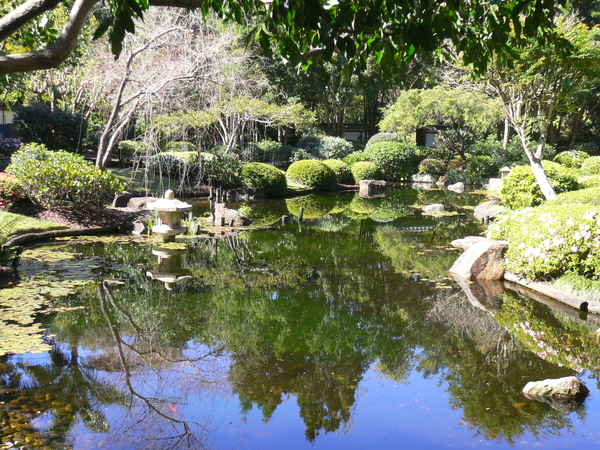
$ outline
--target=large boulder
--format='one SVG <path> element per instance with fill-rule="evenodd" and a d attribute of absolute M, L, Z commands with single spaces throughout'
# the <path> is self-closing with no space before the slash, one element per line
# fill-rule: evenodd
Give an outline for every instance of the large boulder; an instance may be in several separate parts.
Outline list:
<path fill-rule="evenodd" d="M 476 243 L 481 242 L 487 240 L 485 237 L 481 236 L 468 236 L 461 239 L 458 239 L 451 241 L 451 245 L 456 248 L 460 248 L 464 250 L 466 250 Z"/>
<path fill-rule="evenodd" d="M 466 280 L 475 279 L 498 280 L 503 278 L 505 269 L 504 253 L 508 247 L 508 242 L 504 241 L 495 241 L 486 239 L 471 246 L 457 259 L 450 270 L 450 273 Z"/>
<path fill-rule="evenodd" d="M 360 180 L 359 185 L 359 196 L 363 198 L 370 198 L 376 195 L 378 195 L 381 190 L 387 185 L 386 181 L 382 180 Z"/>
<path fill-rule="evenodd" d="M 570 376 L 557 379 L 549 379 L 538 381 L 528 382 L 523 389 L 523 393 L 530 398 L 533 397 L 548 397 L 571 398 L 584 398 L 589 394 L 589 390 L 587 387 L 581 380 L 574 376 Z"/>
<path fill-rule="evenodd" d="M 483 223 L 487 224 L 490 220 L 494 219 L 497 215 L 505 211 L 506 208 L 500 204 L 500 200 L 494 199 L 485 202 L 477 206 L 474 211 L 474 215 L 476 219 Z"/>
<path fill-rule="evenodd" d="M 451 184 L 447 186 L 447 189 L 451 191 L 459 193 L 463 193 L 465 190 L 465 184 L 462 182 L 456 182 L 458 183 Z"/>
<path fill-rule="evenodd" d="M 141 209 L 145 209 L 148 203 L 150 203 L 156 201 L 157 199 L 153 197 L 134 197 L 128 200 L 127 206 L 128 208 Z"/>

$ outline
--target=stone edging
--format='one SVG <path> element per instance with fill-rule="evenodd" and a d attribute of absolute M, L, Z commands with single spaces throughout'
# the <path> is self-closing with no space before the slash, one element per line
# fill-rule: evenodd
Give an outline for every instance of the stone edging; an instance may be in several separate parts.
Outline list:
<path fill-rule="evenodd" d="M 596 314 L 600 314 L 600 301 L 586 301 L 576 296 L 564 292 L 547 283 L 541 282 L 537 282 L 529 280 L 511 272 L 506 271 L 504 275 L 504 280 L 517 284 L 533 291 L 551 298 L 579 310 Z"/>
<path fill-rule="evenodd" d="M 66 237 L 89 236 L 116 233 L 120 232 L 121 227 L 116 225 L 115 226 L 80 229 L 74 229 L 58 230 L 36 233 L 29 233 L 16 236 L 3 243 L 2 248 L 9 248 L 15 246 L 19 246 L 31 243 L 50 239 L 58 237 Z"/>

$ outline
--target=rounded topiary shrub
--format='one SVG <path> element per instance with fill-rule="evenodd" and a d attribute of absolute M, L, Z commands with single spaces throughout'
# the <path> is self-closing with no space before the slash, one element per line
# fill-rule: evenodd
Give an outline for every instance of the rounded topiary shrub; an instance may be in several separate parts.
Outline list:
<path fill-rule="evenodd" d="M 326 191 L 330 191 L 335 189 L 337 185 L 337 178 L 335 172 L 323 162 L 315 160 L 301 160 L 291 164 L 286 173 L 287 177 L 292 180 L 299 183 L 318 190 Z"/>
<path fill-rule="evenodd" d="M 7 172 L 17 177 L 20 181 L 26 196 L 36 203 L 44 207 L 53 207 L 72 206 L 79 209 L 88 211 L 102 208 L 105 202 L 112 198 L 116 192 L 122 191 L 124 187 L 122 183 L 109 172 L 100 170 L 80 155 L 64 151 L 51 151 L 40 145 L 25 145 L 12 156 Z"/>
<path fill-rule="evenodd" d="M 354 147 L 352 143 L 345 139 L 333 136 L 325 136 L 320 138 L 318 143 L 313 150 L 320 159 L 342 159 L 354 151 Z"/>
<path fill-rule="evenodd" d="M 592 156 L 587 158 L 582 162 L 581 166 L 581 170 L 589 174 L 596 175 L 600 175 L 600 156 Z"/>
<path fill-rule="evenodd" d="M 377 143 L 382 142 L 401 142 L 400 137 L 396 133 L 386 132 L 381 132 L 373 135 L 366 143 L 365 148 L 367 148 Z"/>
<path fill-rule="evenodd" d="M 565 166 L 571 168 L 581 168 L 582 164 L 589 156 L 586 152 L 578 150 L 569 150 L 558 153 L 554 158 L 554 162 Z"/>
<path fill-rule="evenodd" d="M 552 203 L 555 203 L 563 205 L 570 204 L 585 204 L 589 205 L 600 206 L 600 187 L 593 187 L 572 191 L 564 192 L 557 195 L 556 199 L 552 200 Z"/>
<path fill-rule="evenodd" d="M 257 162 L 245 164 L 241 170 L 241 180 L 243 185 L 250 187 L 258 188 L 263 190 L 267 197 L 279 197 L 283 195 L 286 189 L 287 185 L 285 173 L 279 169 L 271 165 Z"/>
<path fill-rule="evenodd" d="M 512 169 L 508 177 L 504 179 L 500 194 L 504 204 L 511 208 L 516 209 L 539 205 L 544 201 L 544 197 L 535 178 L 531 166 L 517 166 Z M 564 192 L 578 189 L 580 187 L 578 182 L 576 173 L 572 170 L 552 161 L 543 161 L 543 166 L 545 170 L 546 174 L 556 193 Z"/>
<path fill-rule="evenodd" d="M 351 170 L 355 183 L 359 184 L 360 180 L 381 179 L 381 172 L 377 166 L 373 162 L 369 161 L 359 161 L 351 166 Z"/>
<path fill-rule="evenodd" d="M 329 159 L 322 162 L 330 167 L 335 173 L 337 178 L 337 182 L 341 184 L 354 184 L 354 179 L 352 173 L 347 165 L 343 161 L 336 159 Z"/>
<path fill-rule="evenodd" d="M 580 181 L 580 187 L 583 189 L 598 187 L 600 187 L 600 175 L 595 175 L 588 177 Z"/>
<path fill-rule="evenodd" d="M 418 171 L 419 158 L 417 154 L 417 146 L 410 144 L 406 144 L 395 142 L 379 142 L 367 147 L 364 151 L 364 155 L 380 169 L 384 178 L 389 181 L 399 181 L 408 179 Z"/>
<path fill-rule="evenodd" d="M 197 146 L 191 142 L 179 141 L 172 141 L 167 144 L 165 148 L 165 152 L 197 152 Z"/>
<path fill-rule="evenodd" d="M 143 142 L 130 140 L 124 140 L 119 142 L 118 147 L 121 156 L 125 156 L 130 157 L 136 155 L 142 155 L 146 153 L 146 147 Z"/>
<path fill-rule="evenodd" d="M 419 163 L 418 170 L 419 173 L 423 174 L 442 175 L 446 170 L 446 163 L 441 160 L 433 158 L 426 158 Z"/>
<path fill-rule="evenodd" d="M 352 153 L 347 156 L 343 159 L 343 161 L 349 168 L 353 167 L 351 166 L 357 162 L 368 161 L 370 160 L 367 157 L 364 152 L 359 150 Z"/>

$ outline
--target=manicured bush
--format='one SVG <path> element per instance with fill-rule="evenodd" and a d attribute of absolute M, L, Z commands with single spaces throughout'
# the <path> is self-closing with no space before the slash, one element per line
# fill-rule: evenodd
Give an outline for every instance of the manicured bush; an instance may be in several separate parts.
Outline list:
<path fill-rule="evenodd" d="M 329 191 L 334 190 L 337 185 L 337 178 L 335 172 L 323 162 L 314 160 L 301 160 L 291 164 L 286 173 L 287 177 L 294 181 L 298 182 L 307 186 L 318 190 Z"/>
<path fill-rule="evenodd" d="M 351 166 L 351 170 L 355 183 L 359 184 L 360 180 L 369 179 L 381 179 L 382 175 L 381 171 L 373 162 L 369 161 L 359 161 Z"/>
<path fill-rule="evenodd" d="M 381 132 L 373 135 L 366 143 L 365 148 L 367 148 L 377 143 L 382 142 L 401 142 L 400 137 L 396 133 L 386 132 Z"/>
<path fill-rule="evenodd" d="M 508 240 L 510 245 L 506 253 L 506 269 L 532 279 L 546 279 L 568 273 L 594 278 L 600 277 L 600 207 L 583 204 L 571 204 L 567 207 L 559 202 L 546 202 L 541 206 L 513 212 L 502 217 L 490 228 L 490 237 Z"/>
<path fill-rule="evenodd" d="M 600 156 L 592 156 L 587 158 L 582 162 L 581 166 L 581 170 L 589 174 L 596 175 L 600 175 Z"/>
<path fill-rule="evenodd" d="M 512 169 L 508 177 L 504 179 L 500 194 L 504 204 L 511 208 L 516 209 L 539 205 L 544 201 L 544 197 L 535 178 L 531 166 L 517 166 Z M 564 192 L 579 189 L 579 185 L 576 174 L 573 170 L 551 161 L 543 161 L 543 166 L 548 177 L 556 193 Z"/>
<path fill-rule="evenodd" d="M 417 173 L 419 160 L 417 153 L 417 146 L 410 144 L 404 144 L 396 142 L 379 142 L 367 147 L 364 151 L 364 155 L 378 167 L 383 174 L 384 179 L 391 181 L 398 181 L 408 179 L 413 175 Z"/>
<path fill-rule="evenodd" d="M 100 170 L 80 155 L 64 151 L 50 151 L 39 145 L 25 145 L 12 156 L 7 172 L 19 178 L 25 193 L 32 201 L 44 207 L 59 207 L 69 205 L 82 210 L 94 210 L 102 208 L 105 202 L 124 188 L 123 184 L 111 174 Z"/>
<path fill-rule="evenodd" d="M 354 184 L 354 179 L 352 173 L 348 167 L 343 161 L 336 159 L 329 159 L 322 162 L 330 167 L 335 173 L 337 178 L 337 182 L 341 184 Z"/>
<path fill-rule="evenodd" d="M 600 187 L 600 175 L 592 175 L 594 176 L 587 177 L 580 181 L 580 187 L 583 189 L 591 188 L 596 187 Z"/>
<path fill-rule="evenodd" d="M 146 160 L 146 166 L 148 170 L 157 173 L 161 173 L 165 175 L 174 177 L 183 175 L 196 176 L 199 172 L 200 166 L 199 155 L 197 151 L 191 151 L 179 152 L 172 151 L 168 152 L 163 152 L 153 155 Z"/>
<path fill-rule="evenodd" d="M 330 159 L 341 159 L 347 156 L 354 151 L 354 145 L 349 141 L 340 137 L 329 136 L 325 136 L 320 138 L 319 142 L 315 149 L 317 153 L 316 154 L 321 160 Z"/>
<path fill-rule="evenodd" d="M 343 161 L 350 169 L 355 162 L 368 161 L 368 159 L 364 152 L 359 150 L 352 153 L 347 156 L 343 159 Z"/>
<path fill-rule="evenodd" d="M 590 156 L 585 152 L 577 150 L 569 150 L 558 153 L 554 158 L 554 162 L 565 166 L 571 168 L 579 168 L 583 165 L 581 164 Z"/>
<path fill-rule="evenodd" d="M 197 152 L 197 146 L 191 142 L 177 141 L 172 141 L 167 144 L 165 148 L 166 152 Z"/>
<path fill-rule="evenodd" d="M 550 201 L 550 202 L 559 204 L 563 205 L 572 204 L 584 204 L 596 206 L 600 206 L 600 185 L 599 187 L 595 187 L 583 189 L 572 191 L 564 192 L 557 195 L 556 199 Z"/>
<path fill-rule="evenodd" d="M 423 160 L 419 163 L 418 170 L 419 173 L 426 174 L 440 175 L 444 173 L 446 169 L 446 163 L 441 160 L 432 158 L 428 158 Z"/>
<path fill-rule="evenodd" d="M 268 197 L 279 197 L 283 195 L 286 189 L 287 185 L 285 174 L 284 172 L 271 165 L 257 162 L 253 162 L 244 165 L 241 170 L 241 180 L 243 185 L 250 187 L 259 188 L 263 190 Z"/>
<path fill-rule="evenodd" d="M 146 147 L 143 142 L 139 141 L 127 140 L 119 141 L 118 148 L 119 151 L 122 156 L 130 157 L 136 155 L 144 155 L 146 152 Z"/>
<path fill-rule="evenodd" d="M 0 172 L 0 209 L 6 207 L 20 199 L 23 198 L 23 193 L 21 184 L 16 176 L 7 173 Z"/>

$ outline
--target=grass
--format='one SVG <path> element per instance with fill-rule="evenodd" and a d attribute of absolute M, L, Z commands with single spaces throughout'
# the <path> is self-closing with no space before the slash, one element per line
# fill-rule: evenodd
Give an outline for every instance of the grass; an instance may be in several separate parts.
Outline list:
<path fill-rule="evenodd" d="M 64 225 L 40 220 L 34 218 L 6 212 L 0 210 L 0 244 L 4 243 L 11 237 L 16 235 L 37 232 L 42 232 L 69 228 Z"/>
<path fill-rule="evenodd" d="M 554 286 L 570 294 L 581 298 L 585 300 L 597 300 L 600 296 L 600 281 L 596 280 L 592 280 L 579 275 L 565 274 L 560 277 L 554 282 Z"/>

